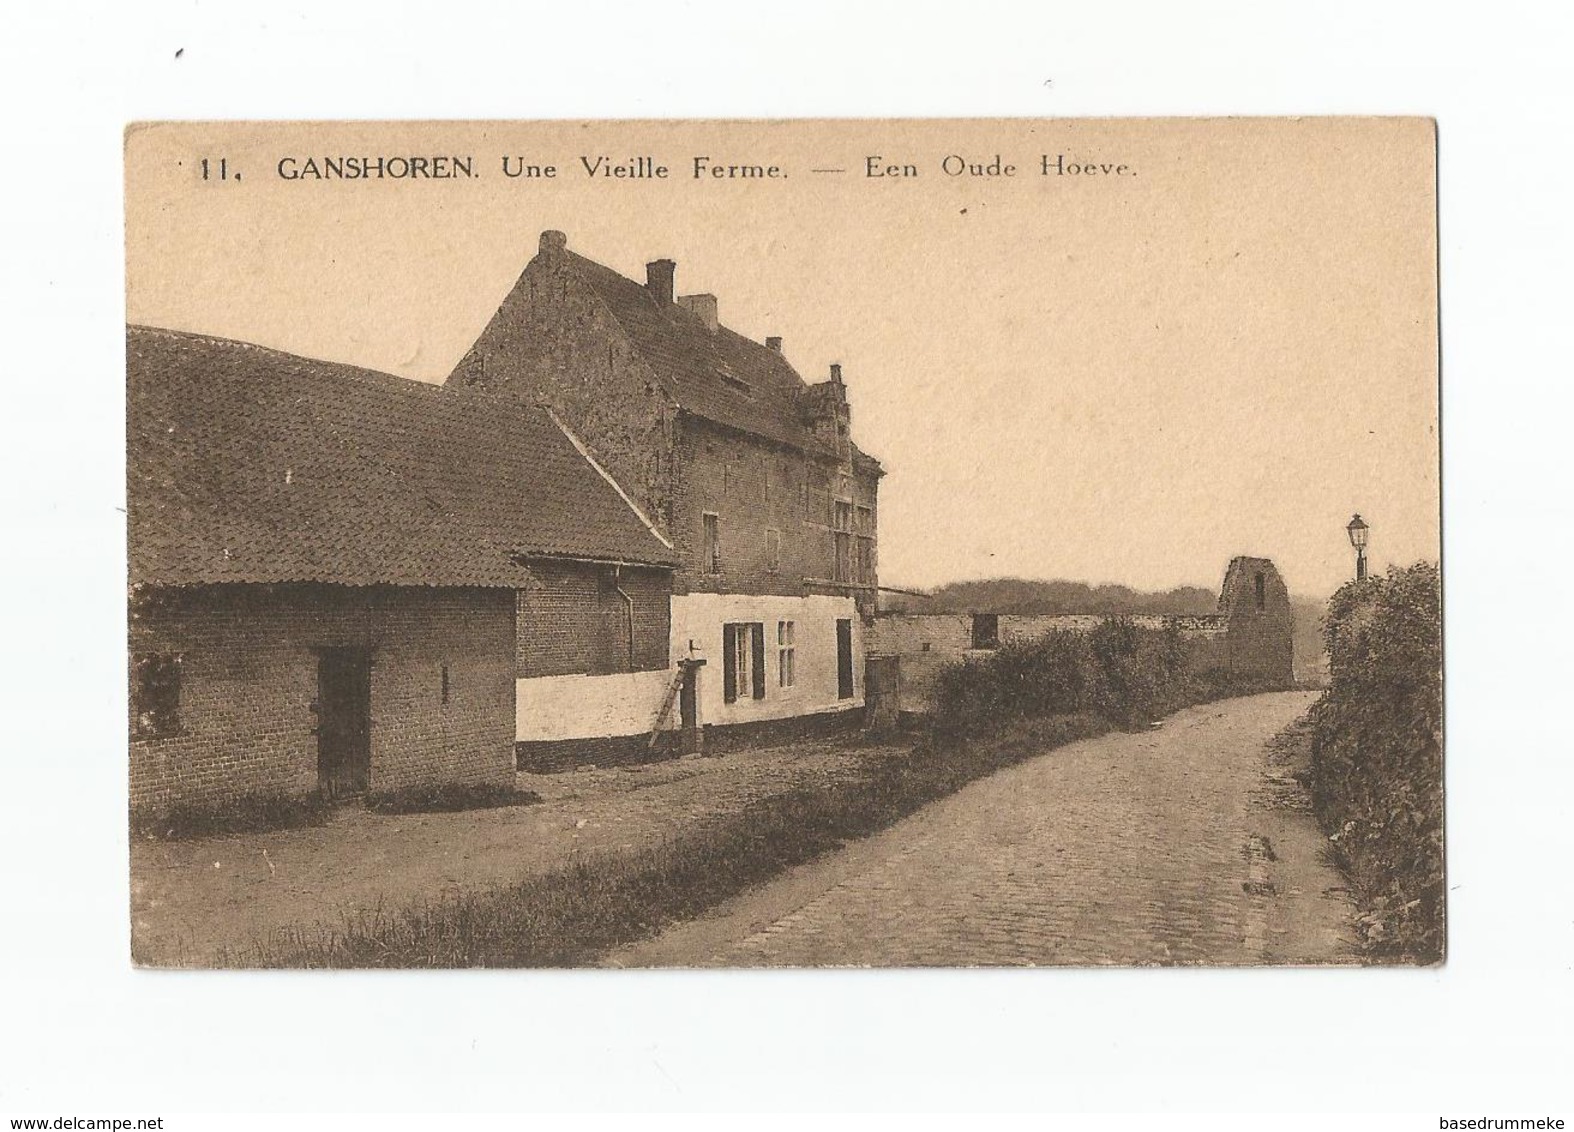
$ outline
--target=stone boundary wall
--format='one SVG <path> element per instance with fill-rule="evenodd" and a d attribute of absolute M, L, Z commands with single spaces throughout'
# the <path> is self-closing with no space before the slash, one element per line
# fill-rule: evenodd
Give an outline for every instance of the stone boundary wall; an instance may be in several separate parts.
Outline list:
<path fill-rule="evenodd" d="M 1293 625 L 1286 586 L 1270 559 L 1243 556 L 1231 560 L 1221 590 L 1218 612 L 1207 614 L 1132 615 L 1123 618 L 1140 627 L 1158 630 L 1177 629 L 1188 645 L 1190 667 L 1196 672 L 1221 671 L 1285 687 L 1293 685 L 1292 643 Z M 993 648 L 1013 640 L 1032 639 L 1056 631 L 1088 632 L 1111 615 L 1097 614 L 1021 615 L 980 611 L 976 613 L 881 612 L 864 631 L 868 656 L 900 656 L 900 699 L 903 712 L 929 711 L 934 683 L 941 668 L 971 656 L 986 656 Z"/>
<path fill-rule="evenodd" d="M 880 613 L 865 631 L 869 656 L 899 656 L 901 711 L 921 713 L 930 709 L 932 689 L 941 667 L 971 656 L 987 656 L 993 649 L 974 649 L 973 614 Z M 1223 666 L 1227 660 L 1224 647 L 1228 633 L 1228 618 L 1222 614 L 1203 615 L 1135 616 L 1126 619 L 1144 628 L 1160 630 L 1175 626 L 1191 646 L 1192 666 L 1198 670 Z M 1089 632 L 1107 617 L 1094 614 L 1060 615 L 998 615 L 998 642 L 1034 639 L 1056 631 Z"/>

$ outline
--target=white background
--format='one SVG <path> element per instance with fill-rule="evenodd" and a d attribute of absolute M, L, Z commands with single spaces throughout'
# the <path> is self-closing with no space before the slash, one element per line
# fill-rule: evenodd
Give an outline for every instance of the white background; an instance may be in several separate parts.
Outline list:
<path fill-rule="evenodd" d="M 11 1115 L 414 1109 L 761 1108 L 1396 1110 L 1423 1114 L 1394 1123 L 1435 1128 L 1434 1115 L 1569 1115 L 1574 953 L 1569 743 L 1569 185 L 1568 24 L 1556 6 L 1496 3 L 1464 14 L 1424 4 L 844 5 L 805 2 L 759 7 L 654 0 L 625 7 L 443 4 L 420 15 L 397 4 L 29 6 L 8 16 L 3 48 L 6 127 L 0 177 L 4 305 L 4 720 L 0 799 L 0 1113 Z M 1168 115 L 1404 112 L 1440 119 L 1449 740 L 1450 958 L 1443 970 L 665 974 L 596 973 L 300 974 L 139 973 L 129 970 L 124 795 L 121 131 L 127 120 L 157 118 Z"/>

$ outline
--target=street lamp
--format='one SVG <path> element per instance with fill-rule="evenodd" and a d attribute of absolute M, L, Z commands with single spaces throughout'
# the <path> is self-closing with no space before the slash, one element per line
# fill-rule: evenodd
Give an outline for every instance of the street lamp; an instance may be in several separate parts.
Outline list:
<path fill-rule="evenodd" d="M 1357 553 L 1357 581 L 1364 581 L 1367 577 L 1367 565 L 1365 552 L 1368 541 L 1369 527 L 1357 512 L 1346 528 L 1351 543 Z"/>

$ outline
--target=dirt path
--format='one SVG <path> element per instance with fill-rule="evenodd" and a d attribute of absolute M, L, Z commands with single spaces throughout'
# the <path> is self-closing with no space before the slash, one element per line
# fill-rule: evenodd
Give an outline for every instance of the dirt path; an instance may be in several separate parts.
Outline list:
<path fill-rule="evenodd" d="M 1206 705 L 1181 712 L 1150 733 L 1110 735 L 1073 744 L 982 780 L 860 844 L 795 870 L 724 905 L 714 913 L 609 956 L 609 966 L 654 966 L 1327 964 L 1353 962 L 1342 877 L 1318 856 L 1323 842 L 1270 740 L 1310 707 L 1312 693 L 1279 693 Z"/>
<path fill-rule="evenodd" d="M 346 808 L 326 827 L 178 842 L 134 841 L 131 850 L 131 904 L 134 958 L 154 966 L 210 966 L 224 949 L 235 953 L 285 932 L 312 931 L 376 909 L 396 910 L 467 888 L 503 884 L 558 867 L 574 854 L 621 851 L 655 842 L 680 830 L 737 810 L 752 799 L 800 786 L 811 787 L 854 775 L 869 759 L 882 757 L 882 748 L 861 748 L 844 740 L 817 740 L 780 747 L 619 769 L 585 770 L 553 775 L 519 775 L 520 786 L 543 795 L 543 804 L 467 813 L 387 816 Z"/>

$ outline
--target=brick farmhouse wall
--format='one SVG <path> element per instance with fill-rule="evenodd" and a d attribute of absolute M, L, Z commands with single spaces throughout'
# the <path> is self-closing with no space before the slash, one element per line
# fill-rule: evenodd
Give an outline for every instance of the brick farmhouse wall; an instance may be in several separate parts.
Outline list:
<path fill-rule="evenodd" d="M 598 460 L 659 526 L 670 523 L 671 474 L 670 441 L 676 412 L 650 368 L 593 290 L 563 265 L 562 258 L 548 253 L 534 257 L 475 345 L 460 362 L 450 380 L 462 386 L 546 401 L 593 449 Z"/>
<path fill-rule="evenodd" d="M 677 433 L 671 536 L 684 565 L 675 578 L 675 592 L 797 596 L 826 591 L 805 585 L 805 579 L 832 580 L 835 568 L 835 545 L 830 490 L 834 489 L 837 468 L 833 461 L 810 458 L 794 449 L 685 416 Z M 877 478 L 869 473 L 850 477 L 853 506 L 869 509 L 871 530 L 877 530 Z M 707 511 L 719 517 L 721 573 L 705 572 L 703 526 Z M 777 569 L 769 568 L 767 530 L 778 532 L 780 551 Z"/>
<path fill-rule="evenodd" d="M 514 595 L 506 590 L 299 586 L 221 586 L 151 591 L 133 599 L 129 634 L 131 653 L 180 653 L 179 730 L 168 737 L 131 740 L 130 797 L 133 809 L 156 811 L 177 803 L 216 804 L 250 794 L 307 794 L 318 788 L 316 727 L 317 647 L 367 647 L 371 656 L 371 791 L 382 791 L 435 782 L 512 783 L 514 726 Z M 442 667 L 448 665 L 448 703 L 442 701 Z"/>
<path fill-rule="evenodd" d="M 666 396 L 652 367 L 590 287 L 566 266 L 562 252 L 545 242 L 449 380 L 462 387 L 545 401 L 588 446 L 599 461 L 675 544 L 682 564 L 673 581 L 674 592 L 804 595 L 803 578 L 832 579 L 834 558 L 830 505 L 822 494 L 837 481 L 839 462 L 830 455 L 811 457 L 794 448 L 718 425 L 679 410 Z M 702 524 L 705 510 L 721 516 L 722 575 L 704 572 Z M 879 477 L 860 467 L 851 477 L 853 501 L 874 511 Z M 781 532 L 781 567 L 775 573 L 766 568 L 766 528 Z M 822 497 L 805 512 L 805 486 Z"/>
<path fill-rule="evenodd" d="M 671 571 L 562 562 L 530 562 L 534 583 L 518 593 L 515 675 L 521 679 L 584 674 L 599 675 L 629 671 L 628 606 L 619 590 L 633 600 L 634 671 L 668 668 L 669 658 Z"/>

